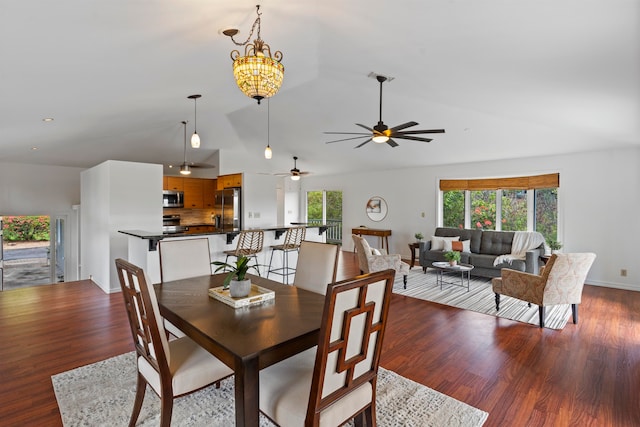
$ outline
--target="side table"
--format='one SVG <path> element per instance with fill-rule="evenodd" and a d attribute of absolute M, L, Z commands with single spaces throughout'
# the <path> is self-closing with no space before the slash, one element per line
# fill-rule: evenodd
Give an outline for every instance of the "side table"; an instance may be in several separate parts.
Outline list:
<path fill-rule="evenodd" d="M 413 268 L 415 263 L 416 257 L 416 252 L 415 254 L 416 249 L 419 249 L 419 242 L 414 242 L 416 243 L 409 243 L 408 245 L 410 249 L 411 255 L 411 261 L 410 268 Z"/>

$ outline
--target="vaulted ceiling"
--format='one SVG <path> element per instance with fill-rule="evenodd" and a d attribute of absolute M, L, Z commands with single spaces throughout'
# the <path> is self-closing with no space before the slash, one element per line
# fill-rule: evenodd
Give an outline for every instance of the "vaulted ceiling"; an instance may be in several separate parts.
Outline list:
<path fill-rule="evenodd" d="M 288 171 L 296 154 L 300 169 L 323 174 L 524 157 L 640 145 L 640 0 L 539 0 L 535 1 L 473 0 L 333 0 L 311 1 L 264 0 L 261 4 L 262 19 L 261 36 L 273 49 L 282 51 L 286 77 L 279 93 L 260 105 L 240 92 L 233 79 L 230 52 L 236 47 L 220 30 L 232 27 L 241 29 L 237 39 L 245 39 L 255 18 L 255 3 L 244 0 L 114 0 L 98 2 L 75 0 L 3 1 L 0 11 L 0 161 L 90 167 L 108 159 L 179 165 L 183 159 L 183 120 L 189 120 L 189 134 L 193 131 L 194 105 L 188 95 L 203 94 L 197 105 L 197 127 L 203 147 L 186 152 L 189 161 L 209 162 L 219 149 L 226 156 L 240 156 L 251 171 L 270 173 Z M 357 140 L 325 144 L 334 138 L 324 131 L 360 132 L 355 123 L 374 126 L 378 119 L 378 83 L 366 75 L 373 72 L 395 77 L 384 86 L 383 120 L 391 126 L 413 120 L 419 123 L 418 129 L 445 128 L 447 133 L 434 135 L 431 143 L 398 140 L 399 147 L 370 143 L 356 150 Z M 267 107 L 270 115 L 269 142 L 275 153 L 271 161 L 262 157 L 267 141 Z"/>

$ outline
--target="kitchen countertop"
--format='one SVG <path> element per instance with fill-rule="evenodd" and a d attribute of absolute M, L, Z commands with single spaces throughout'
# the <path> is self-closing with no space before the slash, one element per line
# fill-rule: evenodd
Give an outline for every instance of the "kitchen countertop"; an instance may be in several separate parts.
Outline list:
<path fill-rule="evenodd" d="M 149 240 L 149 250 L 155 250 L 158 241 L 167 238 L 203 235 L 226 235 L 227 244 L 231 244 L 235 236 L 239 234 L 241 230 L 237 228 L 223 228 L 212 230 L 187 230 L 186 232 L 170 233 L 163 233 L 160 229 L 159 231 L 141 230 L 120 230 L 118 232 L 131 236 Z M 254 228 L 245 228 L 245 230 L 253 230 L 274 231 L 276 240 L 290 228 L 303 226 L 307 228 L 319 228 L 319 235 L 332 225 L 301 223 L 291 223 L 291 225 L 284 225 L 268 227 Z M 202 223 L 204 224 L 192 224 L 186 226 L 190 227 L 213 226 L 213 224 Z"/>

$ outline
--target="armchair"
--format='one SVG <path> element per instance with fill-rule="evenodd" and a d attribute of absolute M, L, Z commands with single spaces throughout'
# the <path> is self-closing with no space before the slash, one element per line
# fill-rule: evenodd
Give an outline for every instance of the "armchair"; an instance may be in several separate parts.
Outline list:
<path fill-rule="evenodd" d="M 402 274 L 404 287 L 406 290 L 407 282 L 407 277 L 410 269 L 409 265 L 401 260 L 401 254 L 387 254 L 376 249 L 378 253 L 374 255 L 374 250 L 371 249 L 365 238 L 354 234 L 352 238 L 354 242 L 354 246 L 358 259 L 360 271 L 363 274 L 371 273 L 389 269 L 395 270 L 396 274 Z"/>
<path fill-rule="evenodd" d="M 539 314 L 540 328 L 544 327 L 545 315 L 545 307 L 560 304 L 571 304 L 572 310 L 573 323 L 577 325 L 578 317 L 578 305 L 581 301 L 581 296 L 585 279 L 596 255 L 592 253 L 553 254 L 539 275 L 507 269 L 501 269 L 501 278 L 492 278 L 492 287 L 495 294 L 496 310 L 499 310 L 500 296 L 505 295 L 526 301 L 530 304 L 535 304 L 539 306 Z"/>

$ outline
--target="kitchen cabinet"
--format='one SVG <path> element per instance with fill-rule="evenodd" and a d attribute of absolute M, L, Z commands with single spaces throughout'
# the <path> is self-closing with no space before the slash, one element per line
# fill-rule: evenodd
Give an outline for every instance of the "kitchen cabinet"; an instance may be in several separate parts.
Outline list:
<path fill-rule="evenodd" d="M 220 175 L 217 180 L 217 189 L 220 190 L 228 188 L 242 187 L 242 176 L 241 172 L 236 174 Z"/>
<path fill-rule="evenodd" d="M 206 209 L 213 209 L 215 205 L 215 194 L 217 187 L 217 179 L 205 179 L 203 183 L 203 207 Z"/>
<path fill-rule="evenodd" d="M 204 207 L 203 200 L 203 183 L 204 179 L 194 178 L 188 178 L 184 180 L 184 208 L 197 209 L 201 209 Z"/>
<path fill-rule="evenodd" d="M 163 189 L 166 190 L 180 191 L 184 191 L 184 184 L 185 178 L 181 177 L 173 176 L 163 176 Z"/>

